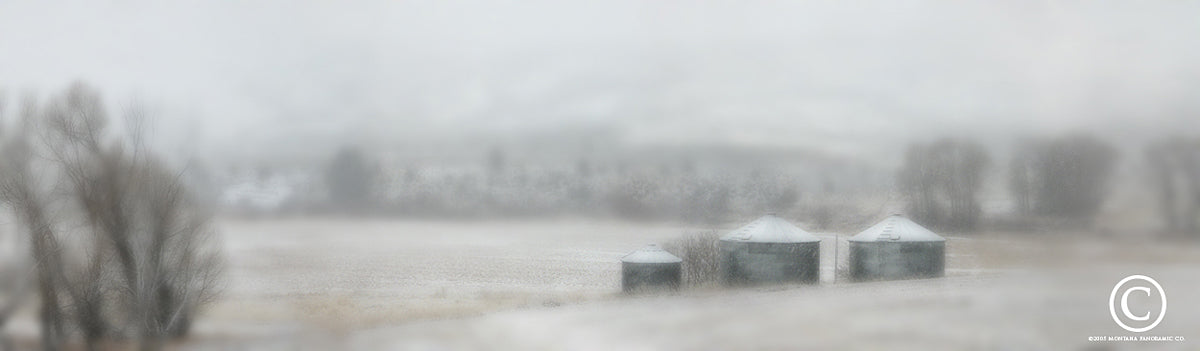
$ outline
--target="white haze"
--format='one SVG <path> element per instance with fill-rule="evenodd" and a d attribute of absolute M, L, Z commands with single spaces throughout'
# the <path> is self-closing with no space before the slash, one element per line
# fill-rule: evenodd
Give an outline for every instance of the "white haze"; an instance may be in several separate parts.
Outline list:
<path fill-rule="evenodd" d="M 1200 2 L 1003 1 L 990 4 L 955 1 L 849 2 L 683 1 L 362 1 L 30 2 L 0 2 L 0 78 L 8 95 L 54 92 L 79 78 L 98 86 L 111 99 L 148 101 L 159 110 L 156 130 L 171 151 L 233 158 L 324 158 L 335 146 L 349 141 L 381 149 L 418 150 L 443 145 L 569 129 L 611 131 L 627 142 L 674 144 L 706 143 L 819 149 L 825 152 L 876 158 L 895 156 L 895 147 L 916 137 L 956 134 L 973 135 L 992 145 L 1004 145 L 1015 136 L 1087 130 L 1121 142 L 1142 140 L 1162 132 L 1200 129 L 1200 21 Z"/>

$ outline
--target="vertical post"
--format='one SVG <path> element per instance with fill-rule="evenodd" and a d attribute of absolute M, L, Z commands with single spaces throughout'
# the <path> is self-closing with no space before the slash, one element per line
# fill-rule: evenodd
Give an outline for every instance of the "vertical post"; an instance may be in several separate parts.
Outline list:
<path fill-rule="evenodd" d="M 839 233 L 835 232 L 834 235 L 834 249 L 835 253 L 834 258 L 834 272 L 833 283 L 837 283 L 839 264 Z"/>

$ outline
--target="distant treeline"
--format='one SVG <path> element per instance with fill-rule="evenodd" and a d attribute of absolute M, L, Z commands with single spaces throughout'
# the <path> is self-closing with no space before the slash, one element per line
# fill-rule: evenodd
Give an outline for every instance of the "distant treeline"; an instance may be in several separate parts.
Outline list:
<path fill-rule="evenodd" d="M 489 152 L 481 171 L 441 175 L 429 170 L 408 169 L 393 175 L 380 170 L 369 156 L 356 148 L 343 148 L 328 162 L 322 180 L 328 192 L 324 199 L 292 204 L 293 210 L 335 213 L 364 213 L 423 216 L 466 217 L 495 216 L 518 217 L 557 215 L 611 216 L 634 220 L 679 220 L 702 223 L 720 223 L 741 214 L 796 211 L 807 193 L 798 176 L 771 170 L 716 174 L 700 174 L 687 166 L 640 169 L 631 167 L 600 170 L 583 160 L 571 166 L 539 171 L 507 166 L 503 152 L 495 150 Z"/>
<path fill-rule="evenodd" d="M 504 152 L 496 147 L 482 156 L 479 167 L 460 172 L 415 168 L 387 171 L 369 154 L 357 148 L 344 147 L 328 160 L 313 185 L 294 194 L 276 210 L 282 213 L 337 214 L 438 217 L 529 217 L 562 215 L 607 216 L 633 220 L 678 220 L 694 223 L 715 224 L 772 212 L 801 220 L 818 230 L 863 224 L 881 211 L 900 209 L 922 223 L 939 230 L 974 231 L 989 223 L 1009 229 L 1031 229 L 1053 225 L 1087 226 L 1103 208 L 1113 188 L 1115 169 L 1121 159 L 1115 147 L 1097 137 L 1081 134 L 1024 140 L 1009 153 L 1010 159 L 996 162 L 985 147 L 969 139 L 949 138 L 909 144 L 898 170 L 883 174 L 895 182 L 880 184 L 870 169 L 768 168 L 752 170 L 698 171 L 695 163 L 634 167 L 599 167 L 582 159 L 571 165 L 535 169 L 507 164 Z M 1147 144 L 1144 155 L 1126 158 L 1137 163 L 1136 177 L 1155 194 L 1154 213 L 1160 213 L 1164 229 L 1173 232 L 1196 232 L 1200 208 L 1200 139 L 1173 136 Z M 986 184 L 1002 184 L 1009 209 L 984 211 L 980 200 Z"/>
<path fill-rule="evenodd" d="M 932 227 L 950 230 L 969 231 L 979 229 L 982 214 L 978 195 L 989 174 L 1007 176 L 1006 187 L 1013 205 L 1008 219 L 1022 230 L 1054 223 L 1087 227 L 1102 209 L 1111 191 L 1118 154 L 1113 146 L 1101 139 L 1090 135 L 1075 134 L 1065 136 L 1026 140 L 1017 147 L 1007 165 L 1007 172 L 992 172 L 993 162 L 984 148 L 976 142 L 960 139 L 946 139 L 910 145 L 905 154 L 905 162 L 897 174 L 897 186 L 904 196 L 908 215 Z M 1153 141 L 1146 147 L 1143 161 L 1135 174 L 1149 189 L 1154 189 L 1157 203 L 1153 211 L 1162 215 L 1165 231 L 1177 233 L 1196 233 L 1200 204 L 1200 138 L 1171 137 Z"/>

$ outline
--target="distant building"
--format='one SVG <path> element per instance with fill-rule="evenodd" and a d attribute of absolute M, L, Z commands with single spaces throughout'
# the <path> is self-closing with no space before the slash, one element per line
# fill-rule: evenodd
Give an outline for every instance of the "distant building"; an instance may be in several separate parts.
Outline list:
<path fill-rule="evenodd" d="M 722 261 L 722 280 L 727 285 L 751 285 L 769 283 L 819 283 L 819 263 L 820 239 L 783 219 L 773 215 L 766 215 L 722 237 L 719 242 Z"/>
<path fill-rule="evenodd" d="M 298 176 L 287 177 L 282 175 L 277 175 L 262 179 L 255 177 L 241 177 L 232 181 L 223 189 L 219 198 L 220 205 L 225 209 L 242 212 L 268 213 L 279 211 L 291 200 L 298 195 L 297 190 L 300 184 L 303 184 L 302 177 Z"/>
<path fill-rule="evenodd" d="M 622 288 L 625 293 L 632 293 L 650 291 L 673 291 L 678 290 L 681 284 L 681 266 L 682 260 L 678 257 L 669 253 L 653 243 L 622 257 Z"/>
<path fill-rule="evenodd" d="M 900 215 L 892 215 L 849 239 L 850 251 L 850 279 L 861 281 L 874 280 L 929 278 L 944 276 L 945 248 L 945 239 L 922 226 Z"/>

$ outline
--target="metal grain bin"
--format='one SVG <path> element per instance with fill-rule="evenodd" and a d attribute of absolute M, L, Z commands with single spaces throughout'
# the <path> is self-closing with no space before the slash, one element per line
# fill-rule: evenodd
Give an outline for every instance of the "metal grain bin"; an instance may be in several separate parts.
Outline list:
<path fill-rule="evenodd" d="M 651 291 L 677 291 L 681 282 L 681 259 L 660 248 L 657 244 L 651 244 L 622 257 L 622 285 L 624 293 L 631 293 Z"/>
<path fill-rule="evenodd" d="M 849 239 L 850 257 L 850 278 L 858 281 L 927 278 L 943 277 L 944 273 L 945 251 L 945 239 L 905 217 L 898 215 L 892 215 L 880 222 Z"/>
<path fill-rule="evenodd" d="M 723 283 L 727 285 L 753 285 L 771 283 L 819 283 L 819 261 L 820 239 L 782 219 L 773 215 L 766 215 L 721 237 L 719 242 L 721 257 L 721 274 Z"/>

